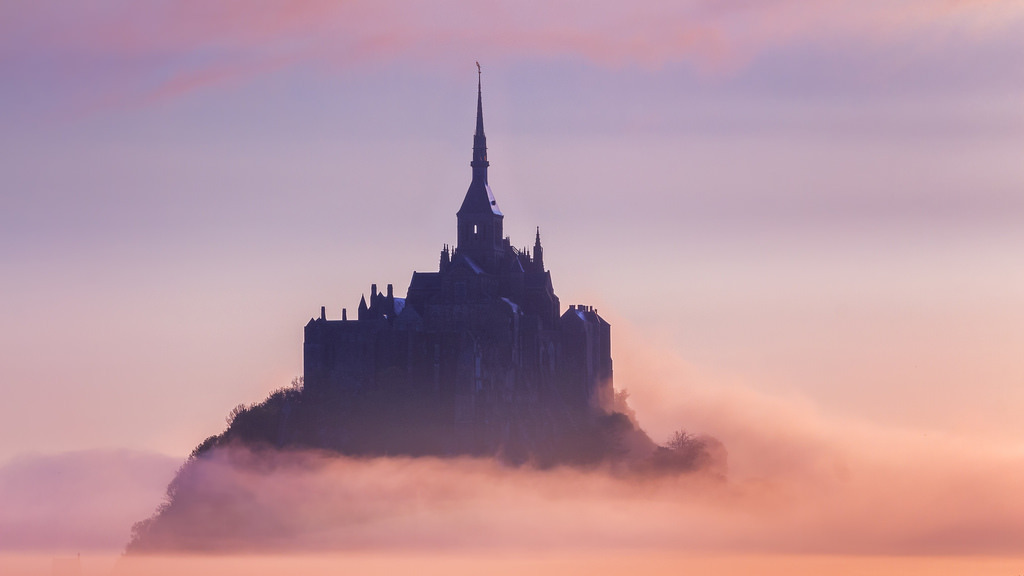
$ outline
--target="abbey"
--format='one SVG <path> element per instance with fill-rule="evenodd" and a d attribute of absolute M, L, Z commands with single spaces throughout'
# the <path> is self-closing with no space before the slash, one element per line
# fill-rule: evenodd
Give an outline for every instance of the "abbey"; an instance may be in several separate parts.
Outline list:
<path fill-rule="evenodd" d="M 545 263 L 539 228 L 531 250 L 515 247 L 503 231 L 503 215 L 488 184 L 488 163 L 481 92 L 478 77 L 478 95 L 472 163 L 472 180 L 457 213 L 457 244 L 443 247 L 436 272 L 414 272 L 405 298 L 397 297 L 391 284 L 382 292 L 373 284 L 368 298 L 360 301 L 356 318 L 327 319 L 325 309 L 305 326 L 304 359 L 305 391 L 310 397 L 345 402 L 383 391 L 424 400 L 436 419 L 456 428 L 465 425 L 488 431 L 497 443 L 525 420 L 543 422 L 542 414 L 610 413 L 613 398 L 610 325 L 590 306 L 572 305 L 563 313 Z"/>

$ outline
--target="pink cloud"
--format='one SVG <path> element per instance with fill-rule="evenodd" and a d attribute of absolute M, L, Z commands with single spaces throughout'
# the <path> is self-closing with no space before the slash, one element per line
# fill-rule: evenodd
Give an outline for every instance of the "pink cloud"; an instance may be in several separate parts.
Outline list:
<path fill-rule="evenodd" d="M 841 554 L 845 555 L 1024 554 L 1018 536 L 1024 528 L 1024 505 L 1015 496 L 1022 463 L 982 451 L 920 445 L 918 451 L 895 451 L 834 454 L 844 465 L 807 474 L 809 467 L 736 481 L 696 475 L 643 477 L 598 470 L 508 468 L 487 460 L 419 458 L 352 459 L 315 453 L 221 450 L 195 465 L 179 484 L 175 504 L 149 534 L 149 543 L 175 550 L 234 552 L 274 551 L 286 553 L 345 550 L 534 552 L 643 549 L 703 553 Z M 823 455 L 803 452 L 799 460 Z M 783 453 L 789 447 L 777 444 L 772 450 Z"/>
<path fill-rule="evenodd" d="M 801 0 L 664 2 L 653 0 L 641 3 L 584 5 L 572 2 L 537 3 L 501 2 L 482 5 L 453 0 L 426 4 L 414 2 L 348 2 L 269 0 L 254 3 L 237 1 L 127 2 L 109 1 L 85 4 L 34 2 L 6 8 L 0 31 L 8 40 L 0 44 L 0 55 L 8 61 L 39 53 L 56 60 L 51 66 L 79 69 L 100 68 L 131 76 L 162 70 L 165 78 L 154 87 L 136 86 L 132 90 L 166 95 L 206 86 L 222 78 L 258 74 L 276 67 L 276 62 L 317 62 L 331 67 L 361 65 L 398 59 L 428 62 L 458 54 L 497 59 L 581 57 L 599 65 L 656 67 L 683 62 L 712 75 L 740 69 L 760 52 L 791 44 L 831 45 L 840 42 L 859 44 L 904 40 L 923 31 L 936 31 L 960 42 L 964 36 L 982 38 L 990 31 L 1022 22 L 1024 8 L 1013 2 L 907 0 L 899 3 L 844 0 L 826 3 Z"/>
<path fill-rule="evenodd" d="M 270 550 L 285 553 L 337 550 L 449 551 L 453 553 L 558 553 L 619 550 L 682 551 L 692 554 L 822 554 L 865 557 L 881 555 L 1024 555 L 1024 501 L 1017 496 L 1024 467 L 1019 444 L 924 430 L 894 428 L 835 416 L 798 397 L 763 394 L 739 381 L 701 375 L 652 341 L 620 325 L 616 348 L 616 381 L 628 389 L 641 424 L 662 442 L 673 429 L 709 434 L 721 440 L 728 452 L 728 472 L 651 476 L 613 468 L 596 470 L 509 468 L 490 460 L 418 458 L 355 459 L 314 452 L 255 452 L 226 448 L 195 464 L 178 484 L 176 502 L 149 536 L 151 542 L 176 548 L 240 552 Z"/>
<path fill-rule="evenodd" d="M 681 428 L 721 438 L 730 454 L 727 477 L 716 475 L 645 476 L 614 469 L 593 470 L 509 468 L 488 460 L 420 458 L 353 459 L 313 452 L 251 452 L 242 449 L 220 451 L 193 468 L 177 490 L 188 495 L 165 523 L 164 543 L 221 551 L 270 551 L 287 554 L 386 550 L 389 554 L 524 555 L 562 554 L 570 558 L 643 550 L 645 559 L 667 554 L 748 556 L 837 555 L 856 564 L 877 556 L 1024 555 L 1019 536 L 1024 530 L 1024 502 L 1017 496 L 1024 469 L 1019 446 L 925 431 L 887 428 L 835 417 L 800 399 L 765 395 L 735 381 L 707 378 L 623 326 L 616 351 L 618 384 L 629 388 L 640 419 L 661 441 L 669 430 Z M 102 453 L 84 453 L 72 457 L 17 461 L 0 469 L 1 534 L 8 550 L 62 550 L 81 546 L 102 547 L 127 541 L 127 526 L 151 512 L 172 463 L 165 458 L 115 457 Z"/>
<path fill-rule="evenodd" d="M 21 456 L 0 466 L 0 550 L 92 551 L 97 550 L 115 551 L 122 547 L 130 532 L 131 525 L 158 503 L 165 486 L 180 463 L 174 458 L 156 454 L 122 451 L 95 450 L 42 456 Z"/>

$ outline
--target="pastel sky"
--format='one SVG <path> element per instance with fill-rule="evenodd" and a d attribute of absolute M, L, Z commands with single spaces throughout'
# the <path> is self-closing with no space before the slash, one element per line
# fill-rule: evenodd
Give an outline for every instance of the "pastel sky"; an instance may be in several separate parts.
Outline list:
<path fill-rule="evenodd" d="M 612 323 L 617 388 L 627 388 L 641 422 L 657 441 L 682 427 L 722 438 L 736 474 L 752 477 L 792 464 L 778 447 L 819 454 L 822 446 L 888 446 L 885 458 L 942 460 L 919 443 L 950 442 L 965 462 L 977 456 L 996 477 L 1003 461 L 1019 472 L 1024 450 L 1024 37 L 1024 3 L 1016 0 L 721 0 L 593 2 L 109 0 L 77 3 L 17 0 L 0 6 L 0 463 L 81 450 L 132 450 L 181 458 L 205 437 L 220 431 L 232 406 L 257 400 L 301 374 L 302 325 L 323 306 L 336 318 L 375 282 L 404 292 L 413 270 L 434 270 L 441 245 L 454 242 L 455 212 L 469 183 L 477 60 L 482 64 L 491 182 L 514 244 L 526 245 L 539 225 L 561 303 L 591 303 Z"/>

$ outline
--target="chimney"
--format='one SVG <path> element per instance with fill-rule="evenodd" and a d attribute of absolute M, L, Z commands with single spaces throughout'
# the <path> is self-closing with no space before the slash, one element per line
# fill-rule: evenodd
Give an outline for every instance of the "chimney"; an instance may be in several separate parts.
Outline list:
<path fill-rule="evenodd" d="M 343 321 L 347 321 L 347 309 L 343 308 L 342 315 L 342 319 Z"/>
<path fill-rule="evenodd" d="M 325 320 L 326 318 L 325 306 L 321 306 L 320 320 Z"/>

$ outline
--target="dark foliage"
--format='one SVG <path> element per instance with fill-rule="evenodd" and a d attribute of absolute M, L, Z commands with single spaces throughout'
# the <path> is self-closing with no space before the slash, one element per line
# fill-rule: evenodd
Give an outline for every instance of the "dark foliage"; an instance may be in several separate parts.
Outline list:
<path fill-rule="evenodd" d="M 704 435 L 698 436 L 680 430 L 675 432 L 666 444 L 655 449 L 648 460 L 648 464 L 653 471 L 666 472 L 689 472 L 702 470 L 724 475 L 726 464 L 726 451 L 721 442 L 712 437 Z"/>

